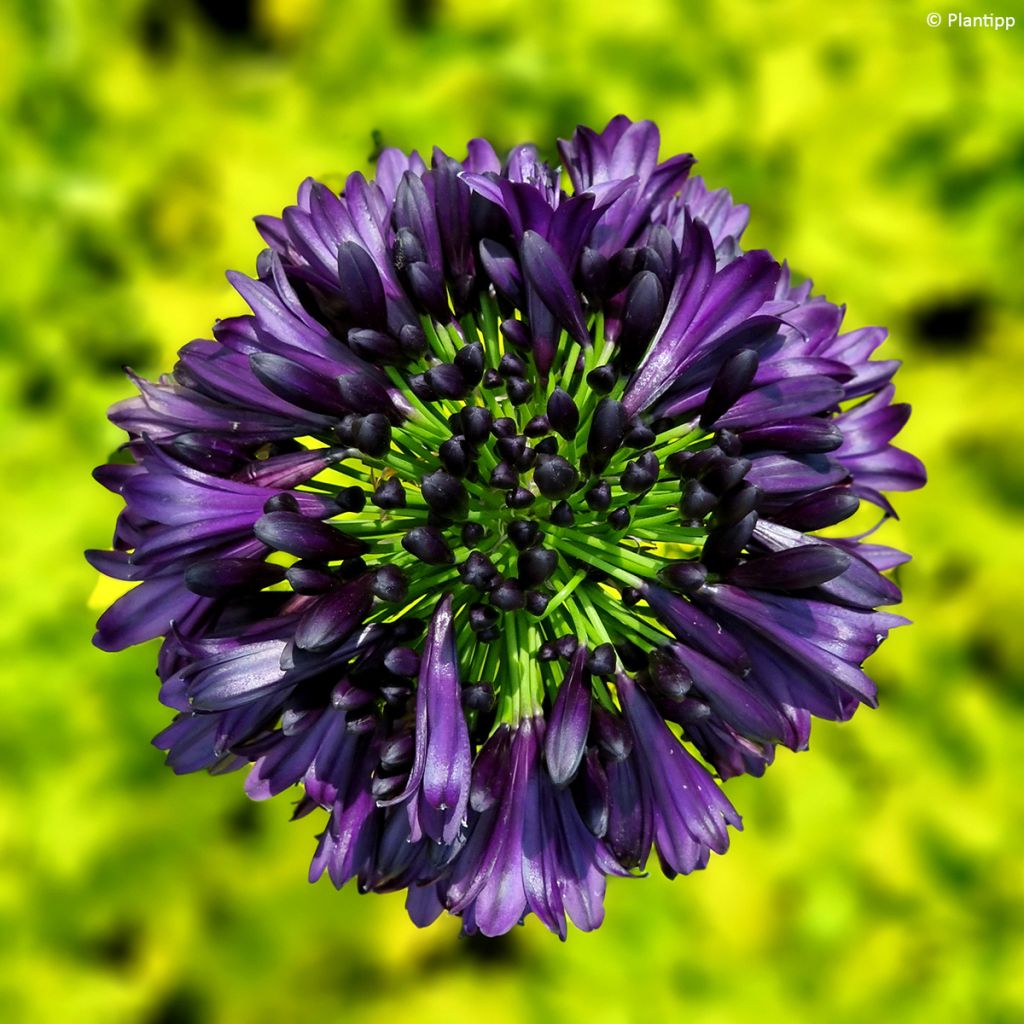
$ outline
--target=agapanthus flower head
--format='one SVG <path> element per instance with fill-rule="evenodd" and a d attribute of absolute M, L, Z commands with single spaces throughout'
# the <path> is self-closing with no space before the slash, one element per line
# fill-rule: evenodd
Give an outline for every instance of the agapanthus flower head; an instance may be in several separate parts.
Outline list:
<path fill-rule="evenodd" d="M 407 889 L 409 914 L 421 925 L 448 911 L 470 932 L 501 934 L 532 913 L 557 934 L 600 925 L 606 877 L 643 871 L 653 851 L 669 876 L 704 867 L 741 821 L 716 780 L 764 772 L 778 746 L 806 748 L 812 716 L 843 721 L 877 695 L 861 665 L 901 618 L 877 609 L 901 598 L 885 572 L 906 559 L 900 552 L 832 529 L 867 502 L 893 514 L 884 492 L 921 486 L 922 464 L 891 444 L 909 411 L 892 400 L 895 361 L 871 359 L 886 332 L 876 327 L 842 333 L 843 310 L 798 284 L 768 252 L 740 247 L 748 210 L 693 176 L 689 154 L 660 161 L 657 127 L 618 116 L 600 133 L 582 127 L 560 147 L 561 170 L 522 145 L 502 160 L 485 140 L 470 141 L 466 159 L 384 150 L 372 181 L 354 172 L 340 193 L 309 179 L 282 216 L 256 219 L 266 245 L 253 277 L 228 275 L 252 313 L 216 322 L 213 339 L 185 344 L 174 370 L 110 411 L 129 436 L 123 456 L 96 475 L 125 500 L 110 551 L 88 553 L 99 570 L 136 585 L 101 617 L 95 642 L 107 651 L 159 637 L 160 698 L 176 715 L 155 741 L 176 773 L 250 767 L 246 792 L 259 800 L 299 787 L 296 815 L 327 811 L 310 872 L 369 891 Z"/>

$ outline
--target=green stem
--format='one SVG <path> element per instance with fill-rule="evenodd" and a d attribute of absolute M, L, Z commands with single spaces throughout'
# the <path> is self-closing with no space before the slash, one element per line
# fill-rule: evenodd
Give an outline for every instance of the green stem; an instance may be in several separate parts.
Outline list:
<path fill-rule="evenodd" d="M 573 547 L 585 557 L 589 556 L 598 551 L 603 561 L 618 565 L 623 568 L 630 567 L 639 572 L 650 574 L 655 573 L 661 568 L 661 562 L 652 558 L 637 554 L 618 544 L 610 544 L 597 537 L 581 534 L 576 531 L 569 532 L 545 523 L 539 523 L 540 529 L 553 538 L 555 545 L 568 545 Z"/>
<path fill-rule="evenodd" d="M 579 570 L 567 581 L 551 600 L 544 612 L 540 617 L 541 621 L 545 620 L 565 602 L 585 578 L 586 574 L 586 570 Z"/>
<path fill-rule="evenodd" d="M 648 620 L 638 614 L 634 611 L 630 612 L 605 593 L 598 591 L 593 599 L 625 628 L 634 631 L 654 643 L 663 644 L 672 638 L 649 624 Z"/>

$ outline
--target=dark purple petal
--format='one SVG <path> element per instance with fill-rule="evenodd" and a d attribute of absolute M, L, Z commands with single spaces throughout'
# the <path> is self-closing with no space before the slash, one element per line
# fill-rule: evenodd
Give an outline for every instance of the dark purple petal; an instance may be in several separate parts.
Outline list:
<path fill-rule="evenodd" d="M 286 645 L 282 640 L 268 640 L 242 646 L 234 650 L 200 660 L 188 668 L 185 673 L 192 704 L 197 710 L 208 711 L 221 710 L 259 699 L 272 690 L 279 689 L 286 674 L 281 667 L 281 657 Z"/>
<path fill-rule="evenodd" d="M 837 405 L 843 396 L 843 386 L 830 377 L 811 376 L 787 378 L 747 393 L 735 403 L 729 411 L 717 419 L 716 425 L 734 430 L 820 413 Z"/>
<path fill-rule="evenodd" d="M 441 265 L 442 255 L 440 234 L 431 199 L 421 178 L 412 172 L 405 172 L 397 189 L 394 208 L 394 217 L 397 229 L 408 228 L 424 248 L 425 254 L 424 262 L 436 267 Z"/>
<path fill-rule="evenodd" d="M 744 587 L 787 591 L 813 587 L 827 582 L 841 575 L 850 566 L 851 558 L 846 553 L 826 544 L 808 544 L 752 559 L 734 567 L 727 573 L 727 581 Z"/>
<path fill-rule="evenodd" d="M 718 788 L 710 775 L 685 749 L 671 732 L 646 695 L 624 674 L 616 677 L 616 685 L 623 708 L 635 737 L 638 760 L 651 791 L 655 821 L 655 842 L 662 860 L 672 872 L 687 873 L 706 864 L 709 851 L 724 853 L 729 843 L 727 827 L 742 828 L 740 816 Z"/>
<path fill-rule="evenodd" d="M 413 838 L 418 838 L 417 827 L 437 842 L 452 843 L 457 836 L 468 806 L 471 775 L 471 756 L 467 726 L 462 710 L 458 665 L 452 626 L 452 598 L 447 595 L 432 616 L 422 657 L 417 690 L 415 756 L 408 783 L 401 798 L 412 797 L 415 814 Z"/>
<path fill-rule="evenodd" d="M 745 451 L 761 449 L 774 449 L 791 452 L 831 452 L 839 448 L 843 441 L 842 431 L 829 420 L 816 417 L 804 417 L 746 429 L 742 434 L 742 444 Z"/>
<path fill-rule="evenodd" d="M 589 673 L 584 668 L 587 658 L 587 649 L 581 645 L 576 651 L 560 686 L 549 717 L 544 742 L 545 762 L 552 781 L 558 786 L 565 786 L 573 779 L 583 758 L 590 721 L 591 698 Z"/>
<path fill-rule="evenodd" d="M 759 742 L 771 742 L 780 740 L 786 736 L 786 724 L 778 709 L 760 695 L 748 677 L 744 678 L 732 672 L 713 660 L 681 644 L 670 645 L 671 655 L 684 667 L 692 679 L 696 696 L 704 701 L 718 717 L 743 736 Z"/>
<path fill-rule="evenodd" d="M 642 592 L 655 616 L 681 641 L 726 665 L 741 670 L 749 665 L 744 647 L 718 623 L 690 601 L 653 584 L 646 584 Z"/>
<path fill-rule="evenodd" d="M 746 476 L 748 482 L 760 488 L 763 493 L 771 495 L 812 491 L 818 492 L 844 481 L 848 476 L 848 471 L 838 460 L 822 454 L 803 454 L 795 456 L 774 453 L 752 456 L 751 467 Z"/>
<path fill-rule="evenodd" d="M 741 349 L 726 360 L 713 381 L 704 402 L 700 419 L 702 425 L 707 426 L 721 419 L 734 408 L 747 390 L 758 368 L 759 360 L 757 352 L 751 349 Z"/>
<path fill-rule="evenodd" d="M 321 651 L 339 644 L 361 625 L 372 604 L 371 578 L 368 573 L 322 597 L 298 620 L 293 640 L 297 646 L 307 651 Z"/>
<path fill-rule="evenodd" d="M 272 353 L 259 352 L 248 357 L 254 374 L 274 394 L 299 407 L 309 409 L 314 412 L 338 417 L 347 410 L 334 377 L 316 373 L 298 363 Z"/>
<path fill-rule="evenodd" d="M 335 526 L 288 511 L 275 511 L 263 515 L 255 522 L 254 531 L 257 537 L 270 548 L 291 554 L 299 558 L 317 561 L 330 561 L 357 556 L 366 550 L 363 542 L 347 535 Z"/>
<path fill-rule="evenodd" d="M 523 282 L 518 263 L 509 250 L 494 240 L 485 239 L 480 242 L 480 256 L 483 267 L 497 290 L 504 298 L 515 306 L 521 308 L 523 303 Z"/>
<path fill-rule="evenodd" d="M 590 340 L 577 293 L 570 279 L 568 270 L 547 241 L 534 231 L 525 231 L 521 245 L 521 256 L 524 272 L 545 305 L 574 339 L 581 345 L 590 345 Z"/>
<path fill-rule="evenodd" d="M 654 837 L 654 810 L 652 793 L 639 763 L 639 753 L 621 760 L 613 760 L 606 765 L 608 788 L 608 821 L 605 842 L 621 864 L 627 867 L 644 868 Z"/>
<path fill-rule="evenodd" d="M 185 587 L 180 572 L 169 575 L 151 578 L 139 584 L 112 604 L 99 619 L 93 642 L 100 650 L 117 651 L 154 638 L 168 632 L 172 623 L 186 620 L 211 608 L 214 600 L 196 595 Z"/>
<path fill-rule="evenodd" d="M 258 591 L 284 579 L 285 571 L 283 567 L 257 560 L 240 558 L 218 558 L 193 563 L 185 572 L 185 585 L 194 593 L 208 597 L 223 597 L 236 593 Z"/>
<path fill-rule="evenodd" d="M 353 319 L 361 326 L 382 329 L 387 328 L 387 313 L 383 286 L 374 261 L 363 247 L 353 242 L 344 242 L 338 247 L 337 268 L 341 291 Z"/>
<path fill-rule="evenodd" d="M 688 355 L 703 342 L 728 332 L 756 313 L 773 292 L 780 268 L 766 251 L 748 252 L 711 277 L 710 238 L 704 225 L 694 224 L 689 234 L 696 237 L 690 246 L 685 237 L 681 257 L 684 267 L 670 296 L 665 318 L 645 361 L 631 381 L 624 398 L 628 413 L 634 414 L 647 407 L 670 387 Z"/>

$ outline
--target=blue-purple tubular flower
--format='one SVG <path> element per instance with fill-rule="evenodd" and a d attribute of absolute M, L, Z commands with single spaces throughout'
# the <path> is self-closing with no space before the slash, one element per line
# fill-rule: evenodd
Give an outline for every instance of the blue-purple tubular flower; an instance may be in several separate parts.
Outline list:
<path fill-rule="evenodd" d="M 457 657 L 452 626 L 452 598 L 448 594 L 437 608 L 428 627 L 416 690 L 415 750 L 413 763 L 403 797 L 408 797 L 412 839 L 417 840 L 426 835 L 439 843 L 452 844 L 458 836 L 468 803 L 471 767 L 469 733 L 462 710 Z"/>
<path fill-rule="evenodd" d="M 95 476 L 125 500 L 110 550 L 87 553 L 96 569 L 132 587 L 100 617 L 95 644 L 110 651 L 159 637 L 160 699 L 175 716 L 155 741 L 176 773 L 250 768 L 246 793 L 263 800 L 300 786 L 295 815 L 327 814 L 309 872 L 366 891 L 406 890 L 410 918 L 424 926 L 445 912 L 461 917 L 464 931 L 499 936 L 532 914 L 560 936 L 601 925 L 606 877 L 643 870 L 654 851 L 668 876 L 703 868 L 741 822 L 716 780 L 765 772 L 779 746 L 806 749 L 812 717 L 843 721 L 878 695 L 862 664 L 902 617 L 877 610 L 901 599 L 887 573 L 909 557 L 842 525 L 866 503 L 894 516 L 888 493 L 922 486 L 921 462 L 892 444 L 910 410 L 894 401 L 895 360 L 872 358 L 886 335 L 881 327 L 842 332 L 843 310 L 801 284 L 768 251 L 741 248 L 749 211 L 692 175 L 692 155 L 660 159 L 657 126 L 621 117 L 560 142 L 561 170 L 521 145 L 502 160 L 485 140 L 471 140 L 465 160 L 384 150 L 372 181 L 354 172 L 340 193 L 309 179 L 281 217 L 256 218 L 265 245 L 254 276 L 228 274 L 252 313 L 217 321 L 212 339 L 185 344 L 172 373 L 152 383 L 130 375 L 139 392 L 109 413 L 129 437 L 121 454 Z"/>

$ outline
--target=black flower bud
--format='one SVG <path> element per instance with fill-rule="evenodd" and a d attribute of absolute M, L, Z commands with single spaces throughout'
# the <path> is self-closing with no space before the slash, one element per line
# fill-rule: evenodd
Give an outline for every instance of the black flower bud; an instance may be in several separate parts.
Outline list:
<path fill-rule="evenodd" d="M 509 508 L 514 509 L 522 509 L 528 507 L 534 503 L 536 496 L 528 489 L 524 487 L 518 487 L 511 490 L 506 493 L 506 503 Z"/>
<path fill-rule="evenodd" d="M 507 462 L 500 462 L 491 473 L 490 482 L 491 486 L 498 489 L 505 490 L 514 487 L 518 480 L 518 474 L 513 466 Z"/>
<path fill-rule="evenodd" d="M 575 437 L 579 426 L 580 418 L 579 409 L 569 394 L 560 387 L 556 387 L 548 399 L 546 409 L 547 416 L 552 428 L 565 439 L 570 440 Z"/>
<path fill-rule="evenodd" d="M 463 544 L 468 547 L 473 547 L 483 538 L 486 532 L 484 527 L 480 523 L 468 522 L 462 526 L 461 533 L 461 539 Z"/>
<path fill-rule="evenodd" d="M 631 368 L 638 364 L 661 321 L 665 308 L 664 294 L 661 282 L 656 274 L 649 270 L 645 270 L 635 276 L 627 292 L 622 326 L 618 342 L 626 365 Z"/>
<path fill-rule="evenodd" d="M 285 570 L 285 576 L 292 588 L 297 593 L 310 596 L 325 593 L 337 586 L 338 580 L 334 573 L 323 566 L 312 562 L 299 561 Z"/>
<path fill-rule="evenodd" d="M 460 399 L 468 393 L 469 387 L 465 378 L 458 368 L 451 364 L 441 364 L 426 371 L 425 376 L 426 381 L 435 394 L 442 398 L 449 399 Z"/>
<path fill-rule="evenodd" d="M 488 409 L 477 406 L 468 406 L 461 411 L 461 428 L 467 442 L 475 446 L 483 445 L 489 435 L 494 421 L 492 413 Z"/>
<path fill-rule="evenodd" d="M 551 662 L 556 660 L 558 656 L 554 642 L 550 641 L 544 641 L 537 650 L 537 659 L 542 662 Z"/>
<path fill-rule="evenodd" d="M 419 238 L 413 231 L 406 227 L 401 227 L 396 233 L 392 254 L 393 262 L 396 269 L 402 271 L 414 263 L 422 263 L 427 261 L 427 255 Z"/>
<path fill-rule="evenodd" d="M 495 587 L 490 593 L 489 598 L 492 605 L 497 608 L 504 611 L 511 611 L 523 608 L 525 604 L 525 595 L 519 584 L 512 580 L 504 580 Z"/>
<path fill-rule="evenodd" d="M 509 417 L 501 417 L 494 420 L 491 427 L 492 434 L 497 438 L 513 437 L 517 432 L 517 425 L 515 420 Z"/>
<path fill-rule="evenodd" d="M 500 329 L 503 336 L 511 345 L 522 350 L 529 350 L 531 346 L 531 339 L 529 330 L 521 320 L 510 319 L 502 322 Z"/>
<path fill-rule="evenodd" d="M 516 355 L 511 353 L 507 353 L 501 357 L 498 366 L 498 371 L 501 376 L 506 378 L 515 377 L 524 377 L 527 373 L 527 366 L 523 359 Z"/>
<path fill-rule="evenodd" d="M 497 574 L 497 570 L 489 557 L 483 553 L 473 550 L 464 563 L 459 564 L 459 573 L 463 582 L 482 591 L 486 591 Z"/>
<path fill-rule="evenodd" d="M 242 593 L 258 591 L 285 578 L 285 569 L 275 564 L 244 558 L 217 558 L 194 563 L 187 568 L 184 577 L 186 586 L 193 593 L 208 597 L 221 597 Z"/>
<path fill-rule="evenodd" d="M 390 649 L 384 657 L 384 664 L 386 669 L 393 674 L 401 677 L 412 678 L 418 674 L 420 665 L 420 657 L 417 652 L 407 646 L 397 646 Z"/>
<path fill-rule="evenodd" d="M 399 567 L 392 565 L 384 565 L 377 569 L 373 577 L 372 588 L 373 592 L 379 599 L 388 603 L 398 603 L 405 600 L 408 590 L 408 584 L 405 574 Z"/>
<path fill-rule="evenodd" d="M 714 512 L 712 519 L 713 525 L 719 527 L 729 526 L 737 522 L 756 508 L 762 494 L 761 490 L 757 486 L 750 484 L 744 484 L 731 490 L 720 502 Z"/>
<path fill-rule="evenodd" d="M 380 482 L 371 496 L 371 502 L 380 509 L 394 509 L 406 507 L 406 495 L 400 481 L 397 477 L 391 477 Z"/>
<path fill-rule="evenodd" d="M 533 447 L 526 445 L 516 459 L 514 465 L 519 472 L 525 472 L 533 467 L 536 463 L 538 458 L 538 451 Z"/>
<path fill-rule="evenodd" d="M 702 408 L 699 422 L 701 426 L 708 427 L 732 408 L 736 401 L 747 391 L 758 369 L 759 355 L 751 349 L 742 349 L 728 358 L 722 365 L 709 390 Z"/>
<path fill-rule="evenodd" d="M 354 485 L 341 489 L 335 496 L 335 502 L 342 511 L 358 513 L 366 506 L 366 494 L 362 487 Z"/>
<path fill-rule="evenodd" d="M 495 445 L 495 451 L 500 459 L 513 463 L 517 461 L 527 447 L 527 438 L 522 435 L 512 435 L 499 438 Z"/>
<path fill-rule="evenodd" d="M 567 660 L 571 659 L 580 645 L 579 638 L 573 634 L 565 634 L 555 639 L 555 644 L 559 659 Z"/>
<path fill-rule="evenodd" d="M 656 435 L 652 429 L 643 423 L 634 423 L 627 431 L 623 441 L 623 446 L 634 449 L 643 449 L 655 443 Z"/>
<path fill-rule="evenodd" d="M 612 643 L 604 643 L 599 645 L 590 652 L 586 662 L 587 671 L 594 675 L 603 676 L 611 675 L 615 671 L 616 663 L 616 653 Z"/>
<path fill-rule="evenodd" d="M 657 693 L 672 700 L 680 700 L 685 697 L 693 682 L 692 678 L 683 665 L 664 648 L 657 648 L 650 653 L 648 668 L 650 683 Z"/>
<path fill-rule="evenodd" d="M 622 402 L 605 397 L 600 400 L 594 413 L 587 441 L 587 450 L 594 472 L 600 472 L 607 464 L 612 455 L 617 451 L 623 440 L 627 418 Z"/>
<path fill-rule="evenodd" d="M 533 397 L 534 391 L 534 383 L 530 380 L 520 377 L 510 377 L 506 386 L 508 398 L 512 405 L 517 407 L 526 403 Z"/>
<path fill-rule="evenodd" d="M 703 519 L 717 504 L 718 498 L 699 481 L 691 478 L 685 482 L 682 495 L 681 508 L 684 517 L 693 520 Z"/>
<path fill-rule="evenodd" d="M 410 530 L 401 541 L 403 548 L 425 563 L 438 565 L 454 564 L 454 555 L 440 530 L 431 526 L 418 526 Z"/>
<path fill-rule="evenodd" d="M 575 515 L 570 504 L 567 501 L 563 500 L 556 503 L 552 509 L 549 519 L 554 525 L 563 526 L 571 526 L 575 521 Z"/>
<path fill-rule="evenodd" d="M 491 711 L 495 704 L 495 695 L 493 687 L 487 682 L 476 682 L 462 687 L 461 698 L 463 706 L 467 711 L 475 711 L 485 713 Z"/>
<path fill-rule="evenodd" d="M 352 351 L 365 360 L 372 363 L 399 363 L 403 361 L 405 355 L 397 339 L 388 334 L 367 328 L 349 330 L 347 337 L 348 344 Z"/>
<path fill-rule="evenodd" d="M 537 467 L 534 473 L 534 481 L 543 496 L 555 500 L 567 498 L 574 490 L 578 482 L 578 474 L 574 467 L 566 460 L 559 456 L 550 456 L 541 462 Z"/>
<path fill-rule="evenodd" d="M 425 334 L 420 324 L 408 323 L 402 326 L 399 332 L 399 341 L 403 354 L 409 359 L 418 359 L 426 353 L 428 348 Z"/>
<path fill-rule="evenodd" d="M 547 581 L 553 573 L 558 563 L 558 554 L 553 550 L 534 545 L 519 553 L 517 560 L 517 572 L 520 585 L 526 588 L 534 588 Z"/>
<path fill-rule="evenodd" d="M 604 298 L 608 282 L 609 272 L 608 259 L 596 250 L 585 246 L 580 256 L 579 271 L 585 293 L 592 303 L 600 304 L 600 300 Z"/>
<path fill-rule="evenodd" d="M 739 458 L 731 458 L 724 455 L 709 466 L 701 476 L 701 482 L 708 488 L 718 494 L 725 494 L 742 481 L 751 467 L 750 460 Z"/>
<path fill-rule="evenodd" d="M 548 417 L 544 415 L 533 416 L 524 427 L 524 433 L 527 438 L 533 439 L 543 437 L 551 432 L 551 426 Z"/>
<path fill-rule="evenodd" d="M 446 470 L 454 476 L 459 477 L 465 476 L 468 470 L 470 462 L 468 446 L 464 438 L 460 436 L 451 438 L 441 444 L 438 453 L 441 461 Z"/>
<path fill-rule="evenodd" d="M 408 384 L 410 389 L 414 396 L 422 402 L 427 403 L 434 402 L 439 397 L 423 373 L 411 375 L 408 379 Z"/>
<path fill-rule="evenodd" d="M 701 556 L 702 560 L 709 570 L 716 572 L 722 571 L 734 563 L 749 542 L 758 519 L 758 512 L 752 511 L 737 522 L 725 527 L 717 527 L 711 530 L 705 542 Z"/>
<path fill-rule="evenodd" d="M 585 500 L 589 508 L 594 511 L 603 511 L 609 508 L 611 501 L 611 491 L 609 483 L 603 480 L 589 489 L 588 489 L 585 495 Z"/>
<path fill-rule="evenodd" d="M 738 456 L 743 449 L 743 443 L 737 434 L 725 428 L 721 428 L 715 432 L 713 439 L 714 443 L 727 455 L 733 457 Z"/>
<path fill-rule="evenodd" d="M 372 413 L 362 418 L 355 432 L 354 445 L 362 452 L 371 457 L 378 458 L 385 455 L 390 450 L 392 433 L 391 424 L 387 417 L 381 413 Z"/>
<path fill-rule="evenodd" d="M 299 505 L 295 495 L 288 493 L 275 494 L 265 502 L 262 509 L 266 513 L 278 512 L 299 513 Z"/>
<path fill-rule="evenodd" d="M 438 470 L 421 478 L 421 491 L 424 499 L 430 509 L 439 515 L 454 519 L 463 519 L 468 510 L 469 498 L 465 487 L 460 481 L 445 470 Z"/>
<path fill-rule="evenodd" d="M 623 530 L 630 524 L 631 516 L 629 509 L 623 506 L 616 509 L 608 515 L 608 522 L 614 530 Z"/>
<path fill-rule="evenodd" d="M 609 364 L 593 369 L 587 376 L 587 382 L 593 391 L 601 395 L 606 395 L 612 391 L 618 379 L 618 372 Z"/>
<path fill-rule="evenodd" d="M 707 572 L 703 565 L 698 562 L 683 561 L 668 564 L 659 571 L 659 577 L 667 586 L 681 594 L 688 595 L 694 594 L 702 588 L 706 582 Z"/>
<path fill-rule="evenodd" d="M 478 342 L 473 342 L 460 349 L 456 354 L 454 360 L 454 365 L 461 374 L 466 384 L 470 387 L 474 387 L 481 382 L 484 370 L 484 353 L 483 346 Z"/>
<path fill-rule="evenodd" d="M 469 621 L 472 632 L 478 633 L 487 628 L 494 626 L 500 616 L 497 610 L 487 605 L 476 603 L 469 606 Z"/>
<path fill-rule="evenodd" d="M 538 524 L 531 520 L 516 519 L 511 521 L 507 528 L 508 536 L 512 543 L 518 550 L 523 551 L 536 543 L 540 533 Z"/>

